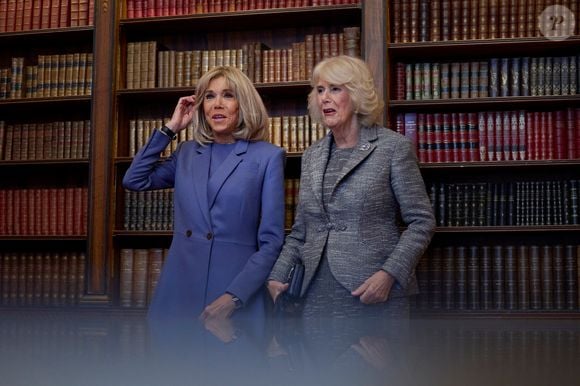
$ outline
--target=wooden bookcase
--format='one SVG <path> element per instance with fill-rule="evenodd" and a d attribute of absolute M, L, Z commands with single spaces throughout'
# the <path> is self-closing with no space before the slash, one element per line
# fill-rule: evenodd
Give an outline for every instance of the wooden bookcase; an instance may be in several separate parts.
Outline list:
<path fill-rule="evenodd" d="M 163 51 L 185 52 L 194 50 L 211 51 L 241 49 L 250 43 L 259 42 L 271 49 L 290 49 L 293 43 L 304 42 L 306 35 L 340 33 L 346 27 L 359 27 L 361 32 L 360 49 L 363 57 L 369 60 L 376 75 L 377 88 L 384 91 L 384 5 L 380 2 L 363 2 L 359 4 L 331 5 L 224 12 L 204 13 L 138 18 L 127 18 L 126 2 L 120 2 L 117 36 L 118 46 L 116 51 L 113 131 L 111 201 L 112 225 L 110 233 L 112 242 L 108 253 L 110 302 L 113 307 L 140 308 L 145 303 L 141 300 L 137 306 L 121 287 L 124 259 L 121 253 L 133 253 L 133 271 L 142 262 L 135 257 L 138 252 L 143 255 L 143 248 L 160 254 L 159 249 L 169 248 L 172 232 L 163 225 L 157 224 L 147 230 L 128 226 L 128 219 L 139 216 L 139 204 L 125 192 L 120 183 L 132 157 L 132 152 L 139 146 L 131 145 L 131 122 L 140 119 L 161 121 L 170 118 L 178 97 L 193 93 L 194 85 L 160 87 L 160 78 L 156 70 L 154 88 L 151 83 L 142 88 L 128 87 L 128 60 L 131 56 L 130 45 L 141 42 L 155 42 L 157 55 Z M 307 111 L 306 97 L 310 89 L 308 79 L 304 78 L 285 82 L 255 82 L 256 86 L 267 106 L 270 116 L 306 115 Z M 301 152 L 288 152 L 286 171 L 288 178 L 299 178 Z M 155 205 L 166 199 L 161 195 L 147 198 L 143 195 L 135 200 Z M 131 205 L 138 208 L 129 214 L 124 210 Z M 156 67 L 161 64 L 157 56 Z"/>
<path fill-rule="evenodd" d="M 573 110 L 577 116 L 579 95 L 515 96 L 416 100 L 397 97 L 397 63 L 441 63 L 483 61 L 495 58 L 579 56 L 580 44 L 577 27 L 572 36 L 561 41 L 547 40 L 532 28 L 522 35 L 508 27 L 503 38 L 477 38 L 420 42 L 420 29 L 407 41 L 395 40 L 394 28 L 429 27 L 420 20 L 421 8 L 444 1 L 363 1 L 358 5 L 342 5 L 135 18 L 127 18 L 125 1 L 96 0 L 94 9 L 95 25 L 0 33 L 0 68 L 11 67 L 12 57 L 24 57 L 26 65 L 35 65 L 38 55 L 92 52 L 93 58 L 92 91 L 90 95 L 42 97 L 0 100 L 0 119 L 5 125 L 65 121 L 90 121 L 91 130 L 88 157 L 61 159 L 0 159 L 1 189 L 8 190 L 78 187 L 87 189 L 85 230 L 79 234 L 53 233 L 16 234 L 13 230 L 0 235 L 1 254 L 17 255 L 16 260 L 31 260 L 30 256 L 74 253 L 85 255 L 85 268 L 76 280 L 81 289 L 73 304 L 117 307 L 121 306 L 120 281 L 122 249 L 168 248 L 171 238 L 169 230 L 125 230 L 124 225 L 125 196 L 120 181 L 130 162 L 129 122 L 140 114 L 151 113 L 157 118 L 169 116 L 178 97 L 192 92 L 194 87 L 183 87 L 128 89 L 126 83 L 127 49 L 129 42 L 156 41 L 159 50 L 211 50 L 241 48 L 244 43 L 259 41 L 273 48 L 286 48 L 310 34 L 336 32 L 345 27 L 358 26 L 361 31 L 361 52 L 373 71 L 377 88 L 383 90 L 386 102 L 385 119 L 396 130 L 399 117 L 408 114 L 439 114 L 522 111 L 534 113 Z M 553 225 L 438 225 L 432 245 L 418 271 L 426 297 L 416 311 L 465 316 L 578 316 L 578 252 L 580 225 L 555 220 Z M 554 306 L 521 309 L 515 293 L 515 309 L 506 308 L 506 292 L 500 307 L 487 307 L 471 307 L 466 266 L 457 283 L 455 263 L 444 284 L 443 259 L 436 282 L 429 281 L 433 247 L 442 255 L 468 254 L 471 246 L 480 264 L 484 247 L 487 253 L 498 251 L 498 261 L 506 263 L 506 250 L 515 251 L 515 268 L 518 268 L 519 247 L 539 246 L 539 264 L 544 263 L 543 255 L 553 254 L 549 280 L 535 274 L 541 288 L 549 284 L 554 305 L 556 292 L 567 289 L 576 273 L 575 302 L 567 303 L 573 296 L 565 292 L 563 309 Z M 427 187 L 528 182 L 580 180 L 580 151 L 577 147 L 578 156 L 566 159 L 529 159 L 497 161 L 422 162 L 421 167 Z M 306 114 L 307 81 L 256 84 L 272 116 Z M 300 153 L 289 153 L 286 168 L 289 179 L 299 177 Z M 575 263 L 570 270 L 558 262 L 570 247 L 576 247 Z M 17 300 L 2 306 L 31 305 L 16 293 Z M 511 293 L 518 288 L 518 276 L 511 273 Z M 547 187 L 553 197 L 566 183 Z M 430 309 L 435 291 L 437 309 Z M 67 305 L 50 299 L 46 305 Z M 506 275 L 502 278 L 502 290 L 507 287 Z M 528 286 L 533 277 L 528 269 Z M 579 135 L 576 117 L 574 132 Z M 457 299 L 457 288 L 464 293 Z M 458 14 L 460 22 L 467 15 Z M 401 17 L 402 11 L 413 12 Z M 465 2 L 452 2 L 462 7 Z M 468 258 L 457 265 L 467 264 Z"/>
<path fill-rule="evenodd" d="M 79 86 L 80 77 L 74 77 L 75 86 L 65 76 L 64 66 L 66 62 L 67 74 L 74 75 L 67 70 L 73 65 L 79 70 L 78 62 L 69 62 L 73 57 L 93 53 L 94 27 L 87 25 L 81 26 L 0 33 L 0 68 L 10 68 L 12 73 L 22 72 L 22 82 L 14 76 L 12 83 L 5 84 L 0 106 L 0 122 L 2 140 L 0 144 L 0 200 L 1 210 L 0 253 L 2 257 L 1 293 L 0 306 L 16 307 L 25 306 L 69 307 L 79 305 L 85 293 L 85 280 L 89 236 L 88 217 L 88 203 L 90 190 L 91 100 L 90 87 Z M 49 65 L 52 58 L 61 69 L 42 70 L 41 64 L 44 60 Z M 86 75 L 81 82 L 92 82 L 92 73 L 85 65 Z M 43 71 L 47 76 L 37 77 L 37 72 Z M 34 71 L 34 77 L 24 70 Z M 61 83 L 59 91 L 55 82 Z"/>
<path fill-rule="evenodd" d="M 388 116 L 392 128 L 416 140 L 423 175 L 439 222 L 432 244 L 417 269 L 422 294 L 417 301 L 417 313 L 459 316 L 579 316 L 578 274 L 580 229 L 578 218 L 578 193 L 571 182 L 580 180 L 580 149 L 576 146 L 570 156 L 566 153 L 568 142 L 557 138 L 557 133 L 564 133 L 564 138 L 580 136 L 578 87 L 574 93 L 552 92 L 538 93 L 524 92 L 521 77 L 531 80 L 534 75 L 516 70 L 506 72 L 507 93 L 500 97 L 487 91 L 491 88 L 492 57 L 520 63 L 530 58 L 574 57 L 580 61 L 580 39 L 577 27 L 567 39 L 551 40 L 543 37 L 535 24 L 535 3 L 523 11 L 522 1 L 477 2 L 490 7 L 493 2 L 506 8 L 497 14 L 496 38 L 491 38 L 489 13 L 481 17 L 481 10 L 465 8 L 470 2 L 424 1 L 389 1 L 390 30 L 387 45 L 389 84 Z M 537 128 L 527 119 L 535 114 L 556 117 L 556 111 L 571 112 L 577 117 L 569 123 L 554 121 L 542 127 L 545 143 L 507 138 L 507 146 L 517 145 L 523 156 L 501 155 L 490 162 L 488 149 L 483 148 L 483 160 L 480 155 L 480 146 L 489 145 L 485 133 L 504 134 L 504 115 L 521 112 L 527 136 Z M 443 80 L 443 63 L 490 63 L 484 79 L 471 73 L 457 75 L 459 80 L 477 78 L 476 91 L 471 95 L 473 84 L 467 84 L 463 95 L 460 82 L 456 97 L 443 98 L 442 87 L 453 87 L 451 69 L 447 80 Z M 495 121 L 491 132 L 477 119 L 469 121 L 470 112 L 474 118 L 482 114 L 502 115 L 501 125 Z M 468 151 L 472 143 L 476 146 L 472 156 L 457 159 L 445 152 Z M 521 29 L 500 25 L 506 15 L 518 21 Z M 448 11 L 450 19 L 443 21 L 444 3 L 460 8 Z M 531 155 L 534 146 L 544 147 L 544 154 L 538 157 Z M 453 127 L 453 118 L 466 116 L 468 121 Z M 449 29 L 448 40 L 441 37 L 444 23 Z M 475 129 L 474 141 L 461 131 Z M 512 92 L 511 83 L 515 76 L 517 92 Z M 450 128 L 445 127 L 443 116 L 448 116 Z M 425 78 L 431 83 L 424 94 Z M 478 92 L 483 85 L 487 88 L 481 97 Z M 558 140 L 564 149 L 557 151 Z M 498 146 L 506 146 L 501 140 Z"/>
<path fill-rule="evenodd" d="M 178 97 L 192 92 L 194 87 L 127 89 L 125 79 L 128 42 L 157 41 L 161 50 L 170 49 L 179 50 L 240 48 L 242 44 L 254 41 L 268 44 L 272 48 L 285 48 L 294 42 L 303 41 L 306 34 L 337 32 L 342 28 L 352 26 L 360 28 L 360 50 L 373 69 L 378 89 L 384 90 L 385 5 L 381 2 L 363 2 L 359 4 L 222 12 L 202 14 L 150 17 L 138 19 L 127 17 L 126 1 L 90 0 L 90 10 L 82 14 L 95 21 L 86 26 L 72 26 L 72 15 L 62 27 L 23 30 L 0 23 L 1 27 L 13 32 L 0 32 L 0 68 L 11 68 L 13 57 L 25 57 L 24 65 L 37 64 L 38 55 L 90 52 L 93 56 L 92 88 L 90 94 L 77 96 L 56 96 L 0 100 L 0 116 L 5 129 L 8 125 L 75 120 L 89 121 L 90 133 L 86 154 L 79 158 L 56 159 L 48 158 L 0 160 L 0 175 L 3 190 L 64 187 L 71 185 L 87 190 L 82 234 L 21 234 L 12 230 L 0 235 L 1 253 L 23 263 L 36 254 L 47 255 L 71 251 L 84 257 L 84 268 L 77 273 L 78 291 L 73 304 L 119 307 L 120 255 L 122 248 L 167 248 L 172 237 L 169 231 L 126 231 L 123 227 L 124 194 L 120 181 L 131 160 L 128 145 L 128 123 L 141 111 L 154 111 L 162 117 L 169 116 Z M 308 80 L 256 84 L 272 115 L 291 114 L 306 114 L 306 96 L 309 89 Z M 68 305 L 67 301 L 30 302 L 18 294 L 22 274 L 10 268 L 14 278 L 4 280 L 0 291 L 10 297 L 14 291 L 15 300 L 2 301 L 2 306 L 55 306 Z M 290 177 L 299 177 L 300 153 L 292 153 L 288 155 L 287 172 Z M 21 213 L 21 209 L 11 211 L 11 218 Z M 1 21 L 5 23 L 7 14 L 0 14 Z M 41 23 L 40 14 L 32 17 Z M 59 297 L 59 292 L 49 295 Z"/>

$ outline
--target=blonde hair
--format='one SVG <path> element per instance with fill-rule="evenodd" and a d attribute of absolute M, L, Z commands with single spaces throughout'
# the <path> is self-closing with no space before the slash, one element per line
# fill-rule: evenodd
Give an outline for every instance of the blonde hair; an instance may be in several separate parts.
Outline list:
<path fill-rule="evenodd" d="M 308 97 L 308 107 L 311 118 L 318 123 L 323 123 L 323 115 L 317 103 L 317 84 L 321 79 L 331 84 L 338 86 L 344 86 L 347 90 L 351 99 L 358 122 L 362 126 L 368 127 L 382 124 L 379 120 L 383 106 L 383 101 L 376 91 L 372 74 L 368 66 L 363 60 L 345 55 L 341 55 L 325 59 L 318 63 L 313 70 L 311 82 L 312 90 Z"/>
<path fill-rule="evenodd" d="M 193 139 L 201 144 L 207 144 L 214 141 L 213 131 L 205 118 L 203 107 L 204 97 L 211 81 L 221 77 L 225 78 L 228 87 L 232 90 L 239 105 L 238 120 L 238 124 L 233 133 L 234 138 L 250 141 L 254 141 L 267 140 L 269 135 L 268 113 L 260 96 L 254 87 L 250 79 L 240 70 L 234 67 L 221 66 L 213 69 L 205 73 L 199 80 L 196 86 L 195 101 L 194 109 L 196 112 L 192 123 L 193 127 Z"/>

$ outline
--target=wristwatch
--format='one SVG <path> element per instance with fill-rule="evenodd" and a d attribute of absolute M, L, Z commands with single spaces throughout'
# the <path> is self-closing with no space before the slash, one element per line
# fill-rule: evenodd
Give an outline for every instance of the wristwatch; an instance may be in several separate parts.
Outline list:
<path fill-rule="evenodd" d="M 159 130 L 164 134 L 170 138 L 171 140 L 175 140 L 177 136 L 177 134 L 166 126 L 164 124 Z"/>
<path fill-rule="evenodd" d="M 236 296 L 232 294 L 231 293 L 233 304 L 234 302 L 235 308 L 235 309 L 239 309 L 243 307 L 243 302 Z"/>

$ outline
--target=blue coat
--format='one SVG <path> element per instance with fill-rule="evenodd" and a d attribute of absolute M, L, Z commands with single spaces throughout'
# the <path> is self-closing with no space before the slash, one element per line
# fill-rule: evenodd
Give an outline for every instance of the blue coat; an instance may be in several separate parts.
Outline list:
<path fill-rule="evenodd" d="M 167 160 L 160 161 L 160 154 L 170 142 L 169 138 L 156 130 L 145 146 L 138 152 L 123 179 L 123 187 L 138 191 L 168 188 L 174 188 L 174 222 L 173 239 L 149 311 L 149 317 L 164 316 L 197 317 L 207 305 L 226 292 L 232 293 L 241 299 L 246 306 L 235 314 L 257 316 L 264 315 L 264 283 L 282 247 L 284 236 L 284 150 L 266 142 L 249 142 L 239 139 L 234 148 L 212 176 L 209 187 L 215 194 L 208 198 L 208 178 L 212 145 L 203 146 L 192 140 L 181 144 Z"/>

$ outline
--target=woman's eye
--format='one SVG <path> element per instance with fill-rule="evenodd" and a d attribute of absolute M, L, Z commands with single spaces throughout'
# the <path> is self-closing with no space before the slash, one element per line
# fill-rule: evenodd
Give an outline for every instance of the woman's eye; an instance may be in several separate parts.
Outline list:
<path fill-rule="evenodd" d="M 324 92 L 324 88 L 320 87 L 317 88 L 317 93 L 320 94 L 322 94 Z"/>
<path fill-rule="evenodd" d="M 208 100 L 213 99 L 215 97 L 214 94 L 211 94 L 209 93 L 205 95 L 205 99 Z"/>
<path fill-rule="evenodd" d="M 226 92 L 225 94 L 224 92 L 224 97 L 229 99 L 234 98 L 235 98 L 235 95 L 234 94 L 230 92 Z"/>
<path fill-rule="evenodd" d="M 331 87 L 331 92 L 332 92 L 336 93 L 341 91 L 342 89 L 339 87 Z"/>

